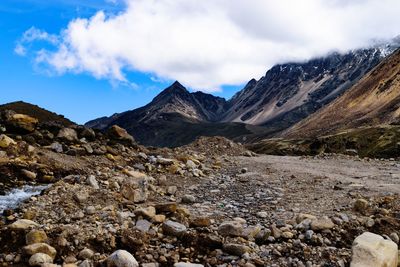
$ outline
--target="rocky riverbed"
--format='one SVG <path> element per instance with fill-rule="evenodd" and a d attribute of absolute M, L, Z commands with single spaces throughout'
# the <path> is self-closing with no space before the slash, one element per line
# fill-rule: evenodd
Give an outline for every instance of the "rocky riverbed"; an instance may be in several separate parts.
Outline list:
<path fill-rule="evenodd" d="M 101 133 L 79 126 L 68 128 L 38 124 L 34 119 L 14 119 L 9 113 L 3 124 L 11 126 L 0 137 L 0 180 L 6 192 L 22 186 L 36 186 L 49 185 L 41 194 L 32 196 L 19 205 L 5 208 L 0 224 L 0 263 L 4 266 L 148 266 L 347 266 L 368 261 L 376 266 L 396 266 L 400 214 L 399 195 L 399 162 L 394 160 L 378 160 L 336 155 L 323 155 L 316 157 L 282 157 L 257 155 L 224 138 L 202 138 L 190 145 L 175 149 L 158 149 L 139 146 L 122 128 L 114 127 L 107 133 Z M 368 245 L 373 253 L 384 247 L 384 256 L 372 261 L 374 254 L 362 253 Z"/>

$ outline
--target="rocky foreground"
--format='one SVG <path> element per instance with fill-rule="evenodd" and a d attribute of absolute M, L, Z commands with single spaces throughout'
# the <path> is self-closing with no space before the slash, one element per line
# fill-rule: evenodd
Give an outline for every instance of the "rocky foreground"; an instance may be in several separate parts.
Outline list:
<path fill-rule="evenodd" d="M 399 162 L 371 160 L 347 156 L 329 155 L 316 157 L 286 158 L 258 156 L 241 146 L 223 138 L 202 138 L 187 146 L 174 149 L 158 149 L 139 146 L 124 129 L 114 126 L 106 134 L 80 126 L 66 127 L 49 123 L 43 124 L 31 117 L 11 112 L 1 113 L 0 158 L 0 181 L 3 195 L 16 186 L 46 184 L 50 186 L 38 196 L 31 197 L 17 208 L 4 210 L 0 225 L 0 261 L 3 266 L 147 266 L 339 266 L 397 266 L 400 222 L 399 187 Z"/>

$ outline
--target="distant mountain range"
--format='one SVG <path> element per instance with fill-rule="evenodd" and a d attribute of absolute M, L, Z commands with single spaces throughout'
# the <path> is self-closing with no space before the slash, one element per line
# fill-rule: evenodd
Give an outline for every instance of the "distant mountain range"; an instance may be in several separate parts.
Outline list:
<path fill-rule="evenodd" d="M 388 45 L 382 45 L 371 48 L 352 51 L 344 54 L 336 53 L 301 63 L 290 63 L 274 66 L 259 80 L 251 79 L 245 87 L 229 100 L 200 92 L 190 92 L 177 81 L 160 93 L 148 104 L 140 108 L 89 121 L 85 126 L 102 130 L 106 130 L 115 124 L 126 129 L 141 144 L 151 146 L 163 146 L 174 147 L 190 143 L 200 136 L 222 136 L 245 143 L 256 143 L 269 138 L 289 138 L 302 139 L 336 133 L 347 129 L 384 124 L 398 124 L 400 113 L 400 81 L 400 51 L 393 52 L 400 46 L 398 40 Z M 0 106 L 0 111 L 8 109 L 38 118 L 41 123 L 54 122 L 66 126 L 75 124 L 62 116 L 25 102 L 14 102 Z"/>
<path fill-rule="evenodd" d="M 400 49 L 391 55 L 377 66 L 374 70 L 365 75 L 358 83 L 340 97 L 322 109 L 292 127 L 281 135 L 287 137 L 304 138 L 339 132 L 343 130 L 380 125 L 400 125 Z"/>
<path fill-rule="evenodd" d="M 222 98 L 200 92 L 191 93 L 177 81 L 159 94 L 146 106 L 133 110 L 89 121 L 86 126 L 104 130 L 115 124 L 125 128 L 142 144 L 156 146 L 178 146 L 192 141 L 200 135 L 212 136 L 220 135 L 244 142 L 253 142 L 265 138 L 275 136 L 299 122 L 334 100 L 358 82 L 370 71 L 398 47 L 397 42 L 390 45 L 378 46 L 373 48 L 356 50 L 345 54 L 333 53 L 325 57 L 315 59 L 302 63 L 290 63 L 274 66 L 259 80 L 253 79 L 229 101 Z"/>

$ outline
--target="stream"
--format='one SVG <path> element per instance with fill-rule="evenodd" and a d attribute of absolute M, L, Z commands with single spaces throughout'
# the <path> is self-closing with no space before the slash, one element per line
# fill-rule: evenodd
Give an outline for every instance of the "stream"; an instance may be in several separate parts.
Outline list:
<path fill-rule="evenodd" d="M 38 195 L 42 192 L 41 191 L 49 187 L 47 185 L 33 186 L 27 185 L 20 188 L 14 189 L 8 192 L 4 195 L 0 195 L 0 214 L 2 214 L 4 210 L 9 209 L 15 209 L 19 204 L 28 199 L 32 196 Z"/>

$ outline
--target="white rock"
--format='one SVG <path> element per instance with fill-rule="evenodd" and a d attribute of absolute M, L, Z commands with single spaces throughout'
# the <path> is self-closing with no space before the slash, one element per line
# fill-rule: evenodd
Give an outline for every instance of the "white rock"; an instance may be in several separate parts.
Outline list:
<path fill-rule="evenodd" d="M 357 237 L 354 241 L 352 249 L 353 253 L 352 260 L 350 266 L 353 267 L 397 267 L 398 263 L 398 247 L 393 241 L 389 240 L 385 240 L 382 236 L 374 234 L 369 232 L 366 232 L 361 235 Z"/>
<path fill-rule="evenodd" d="M 180 263 L 176 263 L 175 262 L 174 267 L 204 267 L 204 265 L 200 264 L 189 263 L 179 262 Z"/>
<path fill-rule="evenodd" d="M 139 267 L 139 265 L 135 258 L 130 253 L 125 250 L 118 250 L 113 253 L 107 258 L 107 267 Z"/>
<path fill-rule="evenodd" d="M 29 260 L 29 265 L 32 266 L 41 266 L 46 263 L 52 263 L 53 261 L 53 259 L 48 255 L 44 253 L 37 253 L 33 255 L 32 255 Z"/>

